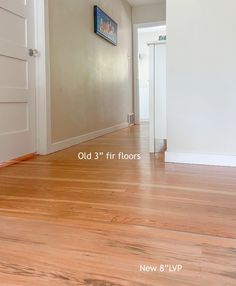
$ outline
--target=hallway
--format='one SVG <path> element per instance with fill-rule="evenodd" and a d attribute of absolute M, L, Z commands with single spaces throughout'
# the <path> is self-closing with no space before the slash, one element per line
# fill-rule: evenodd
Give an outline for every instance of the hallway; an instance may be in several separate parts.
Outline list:
<path fill-rule="evenodd" d="M 148 124 L 127 128 L 47 156 L 41 156 L 0 170 L 0 286 L 73 286 L 77 285 L 96 286 L 183 286 L 196 285 L 232 286 L 236 284 L 236 209 L 236 168 L 213 167 L 192 165 L 166 164 L 148 154 Z M 141 160 L 108 160 L 103 156 L 98 160 L 79 160 L 76 155 L 80 152 L 109 152 L 117 153 L 141 154 Z M 140 265 L 152 266 L 169 265 L 180 265 L 184 267 L 178 272 L 170 272 L 171 268 L 165 267 L 165 271 L 141 272 Z"/>

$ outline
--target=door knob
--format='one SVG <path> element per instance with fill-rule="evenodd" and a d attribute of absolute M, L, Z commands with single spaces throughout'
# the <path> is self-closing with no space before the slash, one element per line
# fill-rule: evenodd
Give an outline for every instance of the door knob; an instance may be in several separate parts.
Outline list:
<path fill-rule="evenodd" d="M 29 56 L 33 57 L 37 57 L 41 55 L 40 54 L 38 50 L 36 49 L 29 49 Z"/>

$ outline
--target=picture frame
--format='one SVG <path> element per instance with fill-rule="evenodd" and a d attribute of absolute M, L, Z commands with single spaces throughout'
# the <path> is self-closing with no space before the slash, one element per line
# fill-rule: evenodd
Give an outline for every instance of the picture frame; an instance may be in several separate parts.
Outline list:
<path fill-rule="evenodd" d="M 109 42 L 114 45 L 117 46 L 118 42 L 118 24 L 101 9 L 97 6 L 94 6 L 94 31 L 95 33 Z"/>

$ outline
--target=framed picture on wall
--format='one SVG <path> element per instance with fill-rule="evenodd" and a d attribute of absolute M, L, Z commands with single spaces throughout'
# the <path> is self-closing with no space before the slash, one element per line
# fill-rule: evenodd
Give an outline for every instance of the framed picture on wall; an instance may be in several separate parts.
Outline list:
<path fill-rule="evenodd" d="M 94 32 L 98 35 L 100 36 L 114 45 L 117 45 L 117 33 L 118 27 L 117 23 L 113 20 L 103 11 L 97 6 L 94 6 Z"/>

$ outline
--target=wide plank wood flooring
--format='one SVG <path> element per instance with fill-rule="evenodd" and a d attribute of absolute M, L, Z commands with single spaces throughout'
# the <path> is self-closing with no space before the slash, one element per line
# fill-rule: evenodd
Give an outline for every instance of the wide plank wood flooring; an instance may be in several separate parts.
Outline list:
<path fill-rule="evenodd" d="M 96 139 L 48 156 L 40 156 L 13 166 L 0 169 L 0 286 L 153 286 L 236 286 L 236 168 L 231 168 L 170 164 L 165 164 L 155 156 L 150 156 L 148 152 L 148 125 L 142 125 L 128 128 Z M 109 152 L 140 153 L 142 157 L 141 161 L 113 160 L 102 159 L 78 161 L 77 154 L 81 152 Z M 141 272 L 140 265 L 153 266 L 159 269 L 160 265 L 182 265 L 183 269 L 178 272 Z"/>

